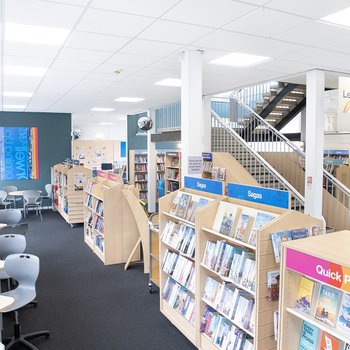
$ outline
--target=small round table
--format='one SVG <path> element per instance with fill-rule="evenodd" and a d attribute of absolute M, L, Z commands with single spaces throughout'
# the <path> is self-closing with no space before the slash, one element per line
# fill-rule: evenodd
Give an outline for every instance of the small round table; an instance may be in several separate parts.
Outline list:
<path fill-rule="evenodd" d="M 8 193 L 9 195 L 14 196 L 23 196 L 24 192 L 28 190 L 16 190 L 18 191 L 13 191 Z M 34 190 L 39 192 L 42 193 L 42 191 L 40 190 Z"/>

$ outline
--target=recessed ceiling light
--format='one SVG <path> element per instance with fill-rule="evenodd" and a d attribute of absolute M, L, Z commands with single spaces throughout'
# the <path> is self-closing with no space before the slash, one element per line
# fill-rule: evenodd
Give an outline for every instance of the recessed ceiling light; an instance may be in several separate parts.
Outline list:
<path fill-rule="evenodd" d="M 4 91 L 3 94 L 4 97 L 28 97 L 28 98 L 33 96 L 33 92 L 29 92 L 13 91 Z"/>
<path fill-rule="evenodd" d="M 47 71 L 47 68 L 40 67 L 24 66 L 9 65 L 5 65 L 4 68 L 4 74 L 7 75 L 28 76 L 35 76 L 40 77 L 45 75 Z"/>
<path fill-rule="evenodd" d="M 168 79 L 164 79 L 155 83 L 155 85 L 166 86 L 177 87 L 181 87 L 181 79 L 167 78 Z"/>
<path fill-rule="evenodd" d="M 123 116 L 125 117 L 120 117 L 119 120 L 124 121 L 128 120 L 127 119 L 127 117 Z"/>
<path fill-rule="evenodd" d="M 350 7 L 349 7 L 342 10 L 321 18 L 322 21 L 332 23 L 330 24 L 334 24 L 350 27 Z"/>
<path fill-rule="evenodd" d="M 224 65 L 238 67 L 245 67 L 250 66 L 261 63 L 270 59 L 272 58 L 270 57 L 256 55 L 246 54 L 244 53 L 234 52 L 232 53 L 231 53 L 216 59 L 210 62 L 212 64 L 220 65 Z"/>
<path fill-rule="evenodd" d="M 90 109 L 90 111 L 99 112 L 109 112 L 114 110 L 114 108 L 108 108 L 97 107 Z"/>
<path fill-rule="evenodd" d="M 120 97 L 116 99 L 113 101 L 120 102 L 128 102 L 135 103 L 140 102 L 144 100 L 144 98 L 130 97 Z"/>
<path fill-rule="evenodd" d="M 26 107 L 26 105 L 22 105 L 8 104 L 4 104 L 3 107 L 4 110 L 9 109 L 25 109 Z"/>
<path fill-rule="evenodd" d="M 114 123 L 112 122 L 101 122 L 98 124 L 103 125 L 114 125 Z"/>
<path fill-rule="evenodd" d="M 5 40 L 8 41 L 22 42 L 27 43 L 42 44 L 60 46 L 64 43 L 70 32 L 70 30 L 66 29 L 49 27 L 30 25 L 21 24 L 15 23 L 6 23 L 5 28 Z"/>

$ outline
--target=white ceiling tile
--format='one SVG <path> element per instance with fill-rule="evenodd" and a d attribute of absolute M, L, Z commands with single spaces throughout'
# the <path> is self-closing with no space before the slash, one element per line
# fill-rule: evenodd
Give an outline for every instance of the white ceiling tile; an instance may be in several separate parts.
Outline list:
<path fill-rule="evenodd" d="M 61 81 L 65 81 L 80 80 L 84 78 L 89 73 L 88 71 L 68 70 L 54 69 L 50 69 L 47 73 L 45 77 L 45 79 L 49 79 L 57 81 L 58 83 Z"/>
<path fill-rule="evenodd" d="M 116 53 L 105 63 L 108 64 L 113 64 L 117 66 L 115 67 L 123 68 L 123 65 L 129 66 L 140 67 L 144 67 L 156 61 L 159 58 L 150 56 L 132 55 L 128 54 Z"/>
<path fill-rule="evenodd" d="M 344 53 L 350 54 L 350 46 L 343 43 L 349 43 L 350 41 L 350 33 L 349 35 L 338 38 L 336 37 L 330 40 L 317 45 L 315 46 L 322 48 L 330 50 L 332 50 Z"/>
<path fill-rule="evenodd" d="M 312 69 L 312 66 L 296 62 L 285 61 L 283 60 L 275 59 L 263 63 L 256 67 L 260 68 L 258 69 L 263 69 L 268 71 L 272 71 L 279 72 L 286 74 L 293 74 L 305 71 Z"/>
<path fill-rule="evenodd" d="M 264 5 L 272 1 L 270 0 L 245 0 L 245 2 L 260 6 Z"/>
<path fill-rule="evenodd" d="M 286 12 L 287 12 L 316 19 L 320 19 L 320 18 L 338 11 L 348 7 L 349 5 L 349 0 L 341 0 L 323 1 L 320 4 L 320 0 L 295 0 L 291 1 L 279 0 L 274 0 L 265 6 L 269 7 Z"/>
<path fill-rule="evenodd" d="M 94 62 L 72 61 L 74 60 L 56 60 L 51 67 L 52 69 L 56 70 L 61 70 L 82 71 L 91 71 L 98 67 L 99 64 Z"/>
<path fill-rule="evenodd" d="M 64 4 L 80 6 L 86 6 L 88 4 L 89 0 L 46 0 L 44 1 L 53 2 L 59 2 Z"/>
<path fill-rule="evenodd" d="M 248 34 L 269 37 L 288 30 L 306 23 L 311 20 L 309 19 L 273 10 L 264 7 L 256 10 L 236 20 L 224 27 L 224 29 L 243 33 Z"/>
<path fill-rule="evenodd" d="M 11 22 L 23 24 L 45 26 L 70 29 L 74 26 L 83 12 L 84 8 L 83 7 L 73 6 L 51 2 L 45 2 L 37 0 L 11 0 L 5 2 L 5 16 L 6 22 Z"/>
<path fill-rule="evenodd" d="M 34 57 L 46 59 L 54 59 L 58 52 L 60 47 L 48 45 L 43 45 L 23 43 L 4 41 L 4 55 L 14 56 L 29 57 Z"/>
<path fill-rule="evenodd" d="M 121 0 L 93 0 L 90 6 L 92 7 L 110 10 L 122 12 L 153 17 L 158 17 L 162 15 L 166 11 L 176 4 L 180 0 L 133 0 L 129 1 Z"/>
<path fill-rule="evenodd" d="M 258 43 L 265 39 L 257 37 L 223 30 L 218 30 L 197 41 L 192 44 L 203 48 L 208 48 L 226 51 L 231 51 L 240 50 L 248 46 Z"/>
<path fill-rule="evenodd" d="M 80 21 L 76 29 L 83 31 L 99 33 L 109 34 L 121 36 L 134 37 L 148 26 L 154 21 L 153 19 L 134 15 L 124 14 L 113 12 L 109 12 L 104 10 L 92 9 L 88 9 Z"/>
<path fill-rule="evenodd" d="M 90 33 L 77 31 L 74 31 L 71 35 L 66 45 L 68 47 L 85 49 L 96 50 L 108 51 L 115 52 L 125 45 L 130 39 L 124 37 L 120 37 L 111 35 L 99 34 Z"/>
<path fill-rule="evenodd" d="M 159 20 L 153 24 L 142 33 L 140 34 L 139 38 L 159 41 L 182 44 L 186 45 L 208 34 L 213 29 L 193 25 L 174 22 L 163 20 Z"/>
<path fill-rule="evenodd" d="M 162 42 L 138 39 L 135 39 L 127 45 L 122 49 L 118 52 L 122 53 L 140 55 L 160 57 L 166 56 L 182 48 L 182 45 L 173 44 Z"/>
<path fill-rule="evenodd" d="M 124 78 L 140 69 L 140 67 L 136 66 L 131 66 L 127 64 L 125 64 L 121 65 L 109 62 L 110 63 L 105 63 L 96 68 L 95 72 L 98 73 L 115 74 L 114 72 L 117 70 L 121 70 L 121 74 L 115 76 L 119 78 Z"/>
<path fill-rule="evenodd" d="M 349 30 L 334 26 L 318 22 L 311 22 L 289 31 L 275 36 L 275 39 L 298 43 L 300 44 L 309 45 L 313 46 L 323 42 L 348 35 L 349 35 Z"/>
<path fill-rule="evenodd" d="M 59 54 L 57 59 L 62 60 L 68 60 L 86 62 L 90 62 L 101 63 L 107 60 L 112 54 L 111 52 L 92 50 L 81 49 L 71 48 L 63 48 Z"/>
<path fill-rule="evenodd" d="M 151 65 L 150 66 L 149 68 L 152 68 L 162 70 L 173 70 L 179 72 L 180 72 L 181 68 L 181 64 L 180 59 L 174 59 L 164 58 L 160 60 L 159 60 Z"/>
<path fill-rule="evenodd" d="M 304 48 L 304 46 L 282 41 L 270 39 L 266 39 L 244 49 L 245 54 L 246 53 L 265 56 L 270 57 L 278 57 Z"/>
<path fill-rule="evenodd" d="M 35 91 L 35 90 L 38 86 L 41 80 L 41 78 L 33 77 L 16 77 L 14 76 L 9 79 L 9 78 L 5 77 L 3 81 L 3 90 L 19 90 L 24 91 L 22 90 L 29 91 Z"/>
<path fill-rule="evenodd" d="M 33 67 L 37 67 L 48 68 L 52 62 L 52 60 L 48 59 L 32 57 L 11 56 L 5 56 L 3 61 L 5 65 L 27 66 Z"/>
<path fill-rule="evenodd" d="M 238 18 L 256 9 L 257 7 L 252 5 L 235 2 L 231 0 L 193 0 L 191 1 L 182 1 L 163 16 L 164 19 L 173 20 L 198 25 L 209 26 L 217 28 L 221 27 Z"/>

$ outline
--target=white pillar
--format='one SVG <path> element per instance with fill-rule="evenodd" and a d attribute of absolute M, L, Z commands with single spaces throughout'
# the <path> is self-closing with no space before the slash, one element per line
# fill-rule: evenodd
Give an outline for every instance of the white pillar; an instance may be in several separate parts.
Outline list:
<path fill-rule="evenodd" d="M 306 154 L 305 177 L 305 213 L 314 216 L 318 218 L 322 218 L 322 204 L 323 182 L 323 163 L 324 141 L 324 100 L 325 78 L 324 71 L 318 70 L 307 71 L 306 102 Z"/>
<path fill-rule="evenodd" d="M 305 151 L 306 133 L 306 108 L 305 108 L 301 111 L 300 116 L 301 114 L 301 137 L 300 141 L 304 143 L 304 151 Z"/>
<path fill-rule="evenodd" d="M 153 142 L 151 142 L 151 134 L 155 133 L 155 115 L 154 110 L 150 110 L 146 112 L 148 116 L 153 121 L 153 125 L 152 129 L 147 132 L 147 141 L 148 163 L 148 192 L 147 196 L 148 204 L 148 210 L 151 214 L 156 211 L 156 193 L 157 189 L 156 188 L 157 184 L 156 173 L 157 156 L 156 149 L 156 144 Z"/>
<path fill-rule="evenodd" d="M 182 81 L 181 96 L 181 126 L 182 160 L 181 164 L 182 170 L 182 184 L 184 177 L 188 175 L 188 158 L 192 156 L 201 156 L 203 149 L 203 130 L 202 125 L 203 117 L 202 113 L 203 109 L 202 92 L 202 52 L 195 50 L 185 50 L 185 51 L 181 60 L 181 77 Z"/>
<path fill-rule="evenodd" d="M 203 113 L 202 126 L 203 132 L 202 136 L 203 140 L 202 139 L 203 147 L 203 151 L 206 152 L 211 152 L 211 96 L 205 95 L 207 96 L 203 96 Z"/>

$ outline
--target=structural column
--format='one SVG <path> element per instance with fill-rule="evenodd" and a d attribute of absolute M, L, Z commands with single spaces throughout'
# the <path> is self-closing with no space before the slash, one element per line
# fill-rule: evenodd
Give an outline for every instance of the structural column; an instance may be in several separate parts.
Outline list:
<path fill-rule="evenodd" d="M 182 82 L 181 95 L 181 131 L 182 153 L 182 180 L 183 182 L 183 177 L 189 175 L 188 166 L 189 157 L 201 156 L 203 149 L 203 129 L 202 125 L 203 121 L 202 80 L 202 52 L 197 50 L 186 50 L 183 54 L 181 61 L 181 78 Z M 198 176 L 195 174 L 189 174 L 192 176 Z"/>
<path fill-rule="evenodd" d="M 209 95 L 205 95 L 207 96 L 203 96 L 203 115 L 202 124 L 203 136 L 202 134 L 203 142 L 203 152 L 210 152 L 211 150 L 211 96 Z"/>
<path fill-rule="evenodd" d="M 324 71 L 318 70 L 307 71 L 306 104 L 306 140 L 305 149 L 306 153 L 305 176 L 305 213 L 314 216 L 318 218 L 322 218 L 323 177 L 323 163 L 324 141 L 324 100 L 325 78 Z"/>
<path fill-rule="evenodd" d="M 157 187 L 156 189 L 157 183 L 156 176 L 157 160 L 156 143 L 151 141 L 151 134 L 155 134 L 155 115 L 154 110 L 155 109 L 147 111 L 147 115 L 153 122 L 152 130 L 151 128 L 147 133 L 147 137 L 148 167 L 147 169 L 148 173 L 148 192 L 147 196 L 148 206 L 148 210 L 151 214 L 156 211 L 156 195 Z"/>

